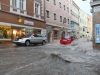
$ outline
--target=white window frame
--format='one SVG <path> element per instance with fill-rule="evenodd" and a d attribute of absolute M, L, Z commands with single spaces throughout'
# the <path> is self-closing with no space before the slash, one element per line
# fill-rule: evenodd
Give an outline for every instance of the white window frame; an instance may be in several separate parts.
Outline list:
<path fill-rule="evenodd" d="M 69 14 L 69 7 L 67 7 L 67 11 Z"/>
<path fill-rule="evenodd" d="M 56 16 L 57 18 L 57 16 L 56 12 L 55 14 L 54 12 L 54 20 L 57 20 Z"/>
<path fill-rule="evenodd" d="M 36 1 L 34 3 L 34 12 L 35 14 L 40 15 L 40 3 Z M 38 13 L 35 13 L 36 12 L 35 8 L 35 4 L 39 5 L 38 6 Z"/>
<path fill-rule="evenodd" d="M 11 8 L 12 8 L 15 7 L 13 8 L 17 8 L 21 9 L 20 6 L 20 0 L 10 0 L 10 4 L 12 7 Z M 23 9 L 21 10 L 26 10 L 26 0 L 24 0 L 23 7 Z M 13 2 L 14 1 L 16 1 L 16 5 L 13 6 L 12 1 Z"/>
<path fill-rule="evenodd" d="M 20 14 L 20 13 L 26 15 L 26 11 L 23 12 L 25 13 L 22 13 L 19 11 L 26 10 L 26 0 L 24 0 L 23 7 L 23 9 L 20 9 L 20 0 L 10 0 L 10 4 L 11 8 L 10 6 L 10 12 L 11 12 L 15 13 Z M 13 6 L 12 2 L 15 1 L 16 1 L 16 6 L 17 7 Z M 15 11 L 12 9 L 17 9 L 17 11 Z"/>
<path fill-rule="evenodd" d="M 17 0 L 12 0 L 12 6 L 17 8 Z"/>
<path fill-rule="evenodd" d="M 56 5 L 56 0 L 53 0 L 53 4 Z"/>
<path fill-rule="evenodd" d="M 61 2 L 59 2 L 59 6 L 61 9 Z"/>
<path fill-rule="evenodd" d="M 67 20 L 64 16 L 63 23 L 66 23 L 67 21 Z"/>
<path fill-rule="evenodd" d="M 48 11 L 50 10 L 46 10 L 46 16 L 48 18 L 50 18 L 50 11 Z M 49 12 L 48 14 L 47 11 Z"/>
<path fill-rule="evenodd" d="M 19 3 L 19 8 L 23 10 L 24 10 L 25 3 L 24 5 L 25 0 L 20 0 Z"/>
<path fill-rule="evenodd" d="M 64 10 L 66 10 L 66 6 L 64 4 L 63 7 L 64 5 Z"/>
<path fill-rule="evenodd" d="M 60 22 L 62 22 L 62 16 L 60 16 Z"/>

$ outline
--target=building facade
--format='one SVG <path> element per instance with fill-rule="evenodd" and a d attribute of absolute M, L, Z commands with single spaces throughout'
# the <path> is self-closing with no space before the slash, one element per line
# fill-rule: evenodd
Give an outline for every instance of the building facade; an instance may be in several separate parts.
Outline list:
<path fill-rule="evenodd" d="M 45 21 L 44 8 L 44 0 L 6 0 L 8 1 L 4 0 L 0 0 L 0 43 L 8 43 L 13 41 L 16 37 L 18 34 L 21 38 L 22 37 L 27 34 L 34 33 L 39 33 L 47 35 L 46 34 L 46 25 Z"/>
<path fill-rule="evenodd" d="M 71 23 L 73 24 L 72 31 L 73 29 L 73 35 L 77 38 L 79 38 L 79 9 L 80 9 L 77 4 L 73 1 L 72 2 L 72 19 Z"/>
<path fill-rule="evenodd" d="M 45 6 L 46 20 L 46 24 L 47 34 L 48 42 L 52 42 L 53 40 L 58 39 L 61 37 L 62 33 L 66 34 L 67 36 L 68 32 L 69 27 L 70 28 L 71 14 L 71 7 L 72 1 L 70 0 L 45 0 Z"/>
<path fill-rule="evenodd" d="M 87 16 L 87 35 L 88 39 L 91 39 L 92 37 L 92 18 L 88 13 Z"/>
<path fill-rule="evenodd" d="M 87 14 L 83 11 L 80 9 L 79 12 L 79 24 L 80 32 L 79 33 L 80 37 L 87 37 Z"/>
<path fill-rule="evenodd" d="M 92 23 L 93 31 L 93 48 L 98 49 L 100 49 L 100 0 L 91 0 L 90 4 L 92 8 L 93 12 L 92 14 L 93 16 L 93 25 Z"/>

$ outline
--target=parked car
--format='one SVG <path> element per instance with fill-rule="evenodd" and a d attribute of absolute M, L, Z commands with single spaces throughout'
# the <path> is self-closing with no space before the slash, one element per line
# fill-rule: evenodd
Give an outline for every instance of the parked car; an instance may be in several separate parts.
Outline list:
<path fill-rule="evenodd" d="M 71 36 L 64 36 L 66 37 L 61 37 L 60 39 L 60 43 L 63 44 L 68 44 L 72 42 L 73 41 L 73 37 Z"/>
<path fill-rule="evenodd" d="M 44 36 L 40 34 L 29 34 L 27 35 L 22 38 L 20 38 L 20 37 L 15 39 L 13 42 L 14 43 L 17 45 L 19 45 L 23 44 L 27 46 L 29 46 L 31 44 L 40 44 L 45 45 L 47 41 L 47 38 Z"/>

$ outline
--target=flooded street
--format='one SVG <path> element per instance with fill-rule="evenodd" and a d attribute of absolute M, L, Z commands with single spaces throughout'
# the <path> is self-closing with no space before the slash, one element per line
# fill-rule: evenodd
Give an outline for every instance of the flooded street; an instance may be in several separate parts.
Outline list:
<path fill-rule="evenodd" d="M 71 44 L 67 45 L 63 45 L 59 44 L 59 42 L 54 43 L 50 43 L 43 46 L 42 45 L 32 46 L 27 47 L 23 46 L 16 47 L 14 44 L 8 45 L 2 46 L 4 45 L 0 45 L 0 75 L 100 75 L 100 51 L 98 50 L 93 50 L 92 47 L 92 43 L 90 42 L 88 42 L 84 39 L 80 39 L 72 42 Z"/>

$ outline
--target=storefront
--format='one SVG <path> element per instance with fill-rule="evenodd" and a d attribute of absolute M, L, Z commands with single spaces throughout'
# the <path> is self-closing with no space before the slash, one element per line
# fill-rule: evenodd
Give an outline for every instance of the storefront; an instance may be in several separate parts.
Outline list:
<path fill-rule="evenodd" d="M 0 41 L 3 40 L 11 40 L 11 35 L 12 33 L 11 26 L 1 25 L 0 26 Z"/>
<path fill-rule="evenodd" d="M 4 23 L 4 26 L 3 24 L 1 25 L 0 26 L 0 42 L 1 44 L 5 44 L 12 43 L 15 38 L 18 37 L 22 38 L 23 37 L 28 34 L 41 34 L 42 33 L 43 35 L 43 30 L 44 30 L 46 29 L 40 28 L 39 28 L 28 26 L 16 25 L 18 24 L 14 25 L 16 24 L 12 25 L 14 24 L 8 24 Z M 45 32 L 46 35 L 46 30 Z"/>
<path fill-rule="evenodd" d="M 66 35 L 67 33 L 67 29 L 63 27 L 54 26 L 50 25 L 47 24 L 47 38 L 48 42 L 52 42 L 54 40 L 58 40 L 63 36 L 61 35 Z"/>

